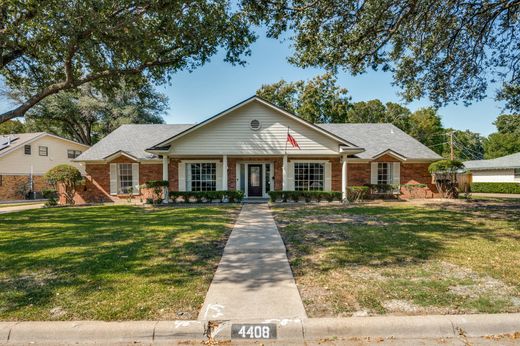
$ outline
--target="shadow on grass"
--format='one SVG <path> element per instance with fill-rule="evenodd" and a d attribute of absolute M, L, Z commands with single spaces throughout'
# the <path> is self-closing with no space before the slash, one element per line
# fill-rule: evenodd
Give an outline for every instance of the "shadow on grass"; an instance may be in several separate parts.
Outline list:
<path fill-rule="evenodd" d="M 77 294 L 79 300 L 101 290 L 113 290 L 129 277 L 140 280 L 144 283 L 176 287 L 188 287 L 201 278 L 211 277 L 217 264 L 230 231 L 229 222 L 233 219 L 229 212 L 220 207 L 184 208 L 167 208 L 151 212 L 131 206 L 45 209 L 27 211 L 0 216 L 0 303 L 0 315 L 16 311 L 25 307 L 44 306 L 56 299 L 56 294 L 62 289 L 73 289 Z M 201 288 L 205 294 L 207 286 Z"/>
<path fill-rule="evenodd" d="M 336 207 L 319 207 L 311 209 L 285 208 L 275 209 L 283 239 L 287 246 L 293 269 L 300 270 L 316 270 L 325 271 L 349 265 L 387 266 L 394 265 L 403 265 L 428 260 L 435 257 L 451 244 L 463 239 L 467 240 L 481 238 L 490 241 L 496 241 L 504 237 L 487 224 L 477 226 L 468 221 L 465 213 L 436 209 L 400 206 L 389 207 L 372 206 Z M 327 215 L 358 215 L 368 217 L 375 217 L 385 224 L 373 226 L 346 222 L 339 224 L 326 222 Z M 305 221 L 308 216 L 322 215 L 323 222 L 309 223 Z M 320 259 L 306 260 L 306 257 L 318 255 Z"/>

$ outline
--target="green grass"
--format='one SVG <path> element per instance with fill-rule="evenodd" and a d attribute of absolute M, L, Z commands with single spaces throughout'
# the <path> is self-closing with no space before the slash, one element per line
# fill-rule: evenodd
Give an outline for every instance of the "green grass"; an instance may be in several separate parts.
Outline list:
<path fill-rule="evenodd" d="M 344 207 L 319 206 L 309 207 L 274 206 L 273 210 L 287 248 L 291 265 L 308 313 L 311 317 L 348 315 L 363 310 L 371 314 L 393 313 L 398 314 L 501 312 L 520 311 L 520 204 L 494 202 L 489 208 L 481 203 L 458 203 L 448 206 L 432 204 L 422 205 L 395 202 Z"/>
<path fill-rule="evenodd" d="M 169 319 L 189 319 L 196 318 L 217 265 L 238 209 L 232 206 L 213 206 L 178 208 L 162 208 L 150 211 L 131 206 L 100 206 L 96 207 L 40 209 L 0 215 L 0 320 L 70 320 L 81 319 L 114 320 Z"/>

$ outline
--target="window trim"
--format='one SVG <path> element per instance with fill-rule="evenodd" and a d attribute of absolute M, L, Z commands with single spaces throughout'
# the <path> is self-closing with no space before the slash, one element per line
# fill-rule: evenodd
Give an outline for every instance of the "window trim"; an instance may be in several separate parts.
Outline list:
<path fill-rule="evenodd" d="M 126 178 L 130 177 L 130 185 L 125 187 L 127 188 L 129 187 L 133 188 L 133 168 L 132 163 L 117 163 L 117 172 L 116 170 L 117 178 L 117 194 L 120 195 L 126 195 L 131 194 L 127 191 L 124 191 L 121 184 L 123 180 L 121 178 L 121 166 L 126 165 L 129 167 L 129 176 L 127 172 Z"/>
<path fill-rule="evenodd" d="M 71 149 L 67 149 L 67 158 L 70 159 L 74 159 L 81 155 L 83 151 Z M 71 151 L 72 153 L 72 158 L 71 155 Z"/>
<path fill-rule="evenodd" d="M 39 146 L 38 149 L 39 156 L 46 156 L 44 157 L 48 156 L 48 146 Z M 45 153 L 43 155 L 42 153 L 42 149 L 45 149 Z"/>
<path fill-rule="evenodd" d="M 294 187 L 294 191 L 324 191 L 325 189 L 326 168 L 324 162 L 301 161 L 299 162 L 293 162 L 293 171 Z M 315 177 L 321 175 L 321 179 L 311 179 L 311 165 L 315 165 L 321 167 L 321 174 L 314 172 Z M 297 165 L 306 165 L 307 172 L 307 176 L 303 179 L 298 179 L 298 169 L 306 169 L 304 168 L 297 168 Z M 311 185 L 316 182 L 320 183 L 322 187 L 315 188 L 311 188 Z M 298 182 L 307 182 L 306 186 L 299 186 Z M 302 172 L 300 175 L 301 176 L 305 175 Z"/>
<path fill-rule="evenodd" d="M 193 191 L 195 192 L 200 191 L 204 192 L 207 191 L 218 191 L 217 184 L 218 184 L 217 177 L 217 162 L 200 162 L 187 162 L 185 167 L 186 171 L 186 191 Z M 194 176 L 193 165 L 200 165 L 198 175 L 198 179 L 193 179 Z M 212 172 L 204 174 L 202 165 L 212 165 Z M 197 188 L 193 189 L 194 185 L 193 184 L 194 182 L 199 183 Z M 211 175 L 212 179 L 202 179 L 209 175 Z M 208 183 L 213 186 L 211 189 L 207 189 Z M 204 184 L 205 189 L 202 188 Z"/>

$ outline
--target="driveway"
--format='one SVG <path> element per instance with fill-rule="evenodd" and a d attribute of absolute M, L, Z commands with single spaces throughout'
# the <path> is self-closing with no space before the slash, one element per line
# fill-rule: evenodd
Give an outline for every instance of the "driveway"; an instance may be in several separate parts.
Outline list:
<path fill-rule="evenodd" d="M 0 206 L 0 214 L 4 214 L 9 213 L 21 211 L 25 210 L 36 209 L 42 208 L 44 205 L 44 203 L 38 203 L 34 204 L 24 204 L 16 205 L 5 207 Z"/>

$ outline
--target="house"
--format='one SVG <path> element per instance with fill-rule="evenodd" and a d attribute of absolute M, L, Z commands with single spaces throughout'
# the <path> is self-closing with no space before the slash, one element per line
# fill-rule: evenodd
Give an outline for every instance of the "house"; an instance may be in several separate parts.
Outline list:
<path fill-rule="evenodd" d="M 78 202 L 107 201 L 125 198 L 131 192 L 136 195 L 142 193 L 135 187 L 149 180 L 169 180 L 171 191 L 242 190 L 247 197 L 267 197 L 267 192 L 273 190 L 308 190 L 341 191 L 346 194 L 346 186 L 370 184 L 424 184 L 424 196 L 433 196 L 436 192 L 427 168 L 431 162 L 440 159 L 438 155 L 393 125 L 387 124 L 312 124 L 258 97 L 254 96 L 198 124 L 122 125 L 75 160 L 86 165 L 87 188 L 79 193 Z M 295 139 L 295 146 L 288 141 L 288 135 Z"/>
<path fill-rule="evenodd" d="M 7 135 L 0 135 L 0 200 L 14 200 L 28 198 L 41 197 L 41 191 L 48 187 L 42 176 L 50 169 L 60 164 L 70 164 L 85 172 L 84 167 L 81 163 L 71 161 L 90 147 L 58 136 L 43 132 L 36 133 L 23 133 Z"/>
<path fill-rule="evenodd" d="M 464 162 L 465 167 L 470 171 L 472 182 L 516 182 L 520 183 L 520 152 L 517 153 L 489 160 L 476 160 Z"/>

